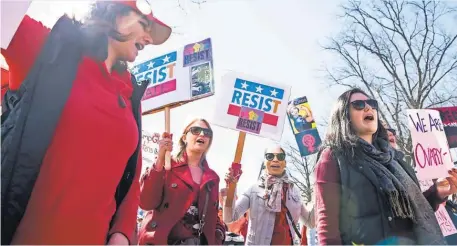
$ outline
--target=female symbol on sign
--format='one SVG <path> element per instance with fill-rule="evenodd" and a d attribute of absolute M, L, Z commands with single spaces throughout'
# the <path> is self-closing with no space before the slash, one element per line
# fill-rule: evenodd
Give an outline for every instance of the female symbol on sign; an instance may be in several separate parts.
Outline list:
<path fill-rule="evenodd" d="M 307 147 L 307 148 L 310 153 L 314 152 L 315 148 L 315 145 L 314 147 L 316 140 L 315 142 L 315 137 L 311 134 L 305 134 L 302 138 L 302 142 L 305 147 Z"/>

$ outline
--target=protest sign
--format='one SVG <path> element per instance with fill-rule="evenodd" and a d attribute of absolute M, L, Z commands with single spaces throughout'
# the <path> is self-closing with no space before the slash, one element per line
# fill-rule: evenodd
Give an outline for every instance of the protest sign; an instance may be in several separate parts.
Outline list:
<path fill-rule="evenodd" d="M 19 1 L 0 1 L 0 5 L 1 17 L 0 21 L 1 25 L 1 36 L 0 34 L 1 39 L 0 43 L 2 49 L 7 49 L 16 31 L 20 24 L 30 5 L 31 0 L 23 0 Z"/>
<path fill-rule="evenodd" d="M 137 64 L 130 70 L 140 84 L 146 80 L 150 80 L 150 84 L 146 90 L 142 99 L 142 107 L 143 113 L 160 109 L 178 103 L 187 102 L 213 95 L 214 91 L 213 58 L 211 39 L 208 38 L 202 41 L 186 45 L 179 49 Z"/>
<path fill-rule="evenodd" d="M 449 215 L 444 206 L 445 205 L 440 205 L 438 209 L 435 213 L 437 220 L 440 226 L 442 232 L 444 237 L 457 233 L 457 230 Z"/>
<path fill-rule="evenodd" d="M 444 129 L 448 142 L 450 148 L 457 148 L 457 106 L 453 106 L 455 107 L 448 107 L 434 108 L 432 109 L 437 110 L 440 112 L 441 120 L 442 120 Z"/>
<path fill-rule="evenodd" d="M 434 184 L 432 180 L 419 180 L 420 188 L 422 192 L 425 192 L 426 191 Z"/>
<path fill-rule="evenodd" d="M 160 134 L 158 133 L 151 133 L 144 130 L 142 130 L 142 173 L 144 173 L 144 171 L 147 167 L 151 167 L 154 162 L 156 157 L 158 153 L 158 146 L 159 148 L 158 142 L 160 138 Z"/>
<path fill-rule="evenodd" d="M 287 113 L 290 125 L 293 132 L 295 136 L 297 144 L 299 148 L 301 156 L 306 156 L 314 153 L 318 151 L 318 147 L 321 143 L 321 139 L 317 130 L 315 121 L 313 117 L 312 112 L 306 97 L 301 97 L 293 100 L 288 103 L 288 108 Z"/>
<path fill-rule="evenodd" d="M 430 180 L 436 178 L 448 177 L 448 172 L 453 166 L 450 153 L 439 112 L 435 110 L 421 109 L 407 109 L 408 121 L 413 143 L 414 158 L 416 165 L 417 176 L 421 180 Z"/>
<path fill-rule="evenodd" d="M 214 116 L 213 123 L 220 126 L 247 133 L 279 141 L 282 135 L 287 107 L 288 99 L 290 95 L 290 87 L 272 83 L 268 81 L 251 76 L 235 72 L 230 72 L 223 77 L 221 86 L 224 93 L 219 96 L 216 105 L 216 111 Z"/>

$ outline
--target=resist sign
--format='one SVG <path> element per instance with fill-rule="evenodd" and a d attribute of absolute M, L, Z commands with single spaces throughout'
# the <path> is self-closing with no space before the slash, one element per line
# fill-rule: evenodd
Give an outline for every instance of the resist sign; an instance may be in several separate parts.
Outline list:
<path fill-rule="evenodd" d="M 278 141 L 281 139 L 286 115 L 287 104 L 290 93 L 290 87 L 279 85 L 250 76 L 234 72 L 230 72 L 222 78 L 223 93 L 218 97 L 215 116 L 213 122 L 220 126 L 272 139 Z"/>
<path fill-rule="evenodd" d="M 417 175 L 420 180 L 429 180 L 437 178 L 443 178 L 448 176 L 447 170 L 448 172 L 453 166 L 445 133 L 443 127 L 439 112 L 434 110 L 418 109 L 407 110 L 409 127 L 411 132 L 413 145 L 414 156 L 416 165 Z"/>

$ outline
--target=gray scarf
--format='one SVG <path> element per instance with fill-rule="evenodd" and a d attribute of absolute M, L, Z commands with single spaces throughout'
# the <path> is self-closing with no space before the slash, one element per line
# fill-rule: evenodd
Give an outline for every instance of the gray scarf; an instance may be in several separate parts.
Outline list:
<path fill-rule="evenodd" d="M 283 184 L 286 183 L 288 184 L 293 183 L 289 179 L 285 171 L 282 177 L 277 177 L 272 175 L 268 175 L 265 170 L 260 177 L 259 186 L 265 190 L 264 199 L 265 197 L 265 206 L 268 211 L 275 212 L 281 212 L 281 204 L 283 189 Z"/>
<path fill-rule="evenodd" d="M 393 215 L 398 218 L 410 218 L 413 222 L 413 229 L 416 239 L 416 244 L 446 244 L 433 210 L 429 203 L 422 193 L 418 184 L 412 179 L 395 158 L 397 151 L 391 148 L 388 142 L 378 137 L 373 146 L 362 139 L 357 144 L 360 150 L 356 154 L 355 160 L 361 164 L 365 163 L 375 173 L 382 188 L 387 202 Z"/>

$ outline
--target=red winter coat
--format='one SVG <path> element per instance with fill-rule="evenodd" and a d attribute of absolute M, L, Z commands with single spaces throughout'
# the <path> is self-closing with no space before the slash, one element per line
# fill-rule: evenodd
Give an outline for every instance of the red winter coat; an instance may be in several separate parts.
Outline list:
<path fill-rule="evenodd" d="M 172 229 L 183 217 L 193 201 L 193 193 L 190 188 L 194 182 L 189 168 L 186 161 L 178 161 L 172 160 L 172 169 L 168 171 L 163 170 L 159 173 L 152 168 L 145 173 L 140 181 L 141 185 L 140 206 L 143 210 L 149 210 L 141 225 L 139 233 L 139 244 L 143 245 L 147 244 L 166 245 L 169 233 Z M 219 220 L 218 213 L 219 177 L 205 162 L 200 189 L 199 204 L 204 204 L 207 191 L 206 186 L 209 183 L 211 188 L 203 232 L 207 240 L 209 245 L 223 244 L 223 239 L 218 236 L 216 229 L 220 229 L 225 236 L 225 225 Z M 203 209 L 203 205 L 199 207 L 200 217 Z"/>

